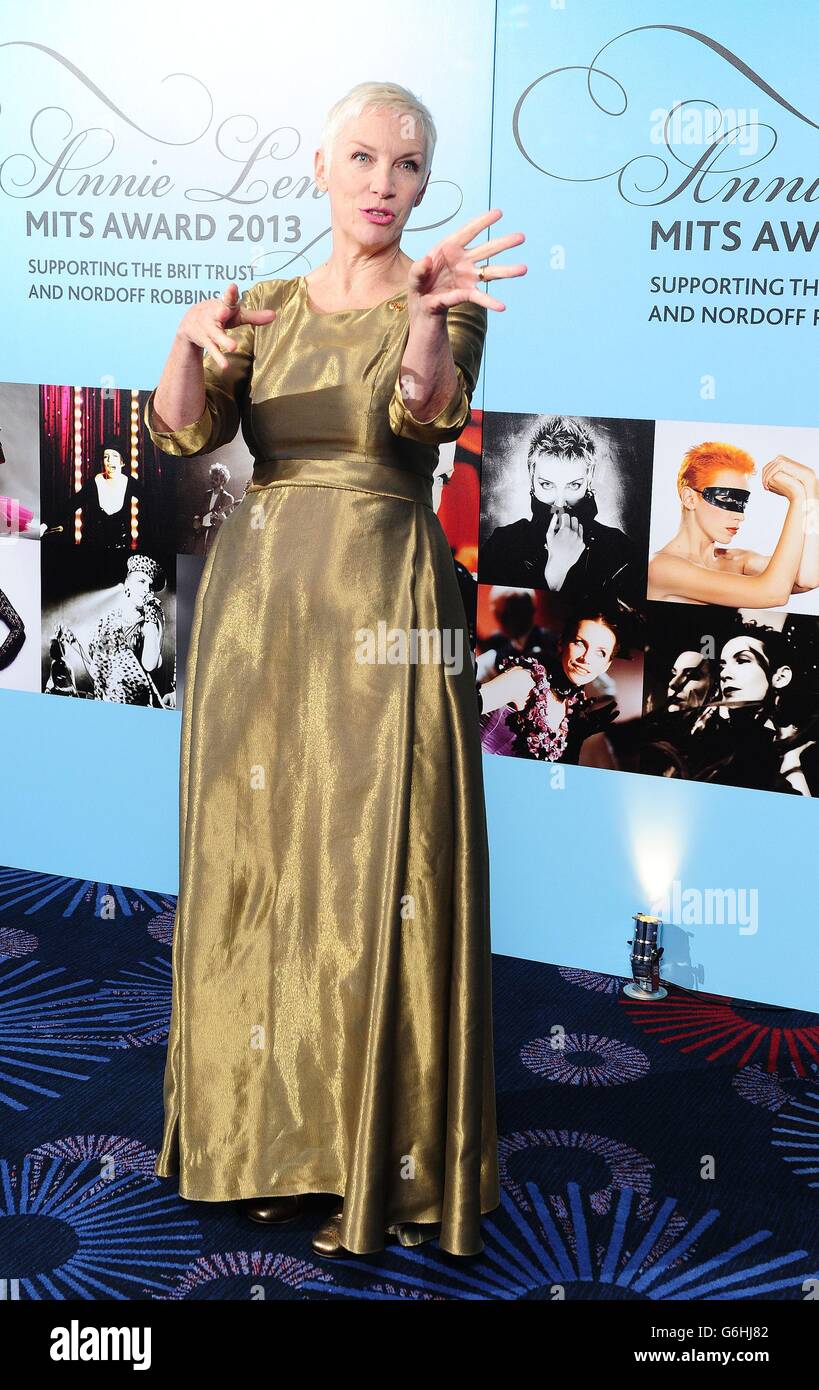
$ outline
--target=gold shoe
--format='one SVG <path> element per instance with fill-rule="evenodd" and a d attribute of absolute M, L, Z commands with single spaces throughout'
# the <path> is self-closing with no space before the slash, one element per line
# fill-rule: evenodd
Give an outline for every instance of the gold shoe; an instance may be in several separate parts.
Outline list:
<path fill-rule="evenodd" d="M 245 1200 L 242 1204 L 244 1214 L 256 1222 L 267 1224 L 284 1224 L 296 1220 L 301 1213 L 305 1198 L 301 1195 L 289 1195 L 253 1198 Z"/>
<path fill-rule="evenodd" d="M 333 1258 L 350 1254 L 340 1242 L 340 1229 L 343 1213 L 343 1206 L 331 1213 L 322 1225 L 314 1234 L 311 1240 L 311 1247 L 316 1254 L 324 1258 Z"/>

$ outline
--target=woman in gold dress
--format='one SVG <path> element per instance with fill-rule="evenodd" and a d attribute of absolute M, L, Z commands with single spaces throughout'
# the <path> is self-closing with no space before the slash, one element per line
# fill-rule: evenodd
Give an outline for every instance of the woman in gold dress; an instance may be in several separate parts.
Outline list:
<path fill-rule="evenodd" d="M 193 615 L 182 724 L 180 802 L 180 887 L 173 947 L 172 1017 L 164 1085 L 165 1127 L 155 1172 L 178 1177 L 182 1197 L 207 1201 L 243 1200 L 248 1216 L 273 1223 L 295 1218 L 309 1193 L 336 1194 L 335 1211 L 312 1239 L 317 1254 L 375 1253 L 390 1233 L 408 1245 L 436 1235 L 443 1250 L 466 1257 L 481 1252 L 480 1216 L 499 1204 L 491 1003 L 488 854 L 477 702 L 464 608 L 447 539 L 431 504 L 438 443 L 455 439 L 466 425 L 482 355 L 488 311 L 506 307 L 474 282 L 524 274 L 525 265 L 477 268 L 476 261 L 524 241 L 518 232 L 466 247 L 501 211 L 475 217 L 415 262 L 400 249 L 401 230 L 426 190 L 435 139 L 433 118 L 406 88 L 368 82 L 332 107 L 315 161 L 316 183 L 330 194 L 333 246 L 327 262 L 309 275 L 257 282 L 240 299 L 237 285 L 186 312 L 144 418 L 158 447 L 186 458 L 222 448 L 241 427 L 255 462 L 245 497 L 225 521 L 205 563 Z M 462 660 L 412 659 L 412 633 L 437 633 L 446 652 L 459 647 Z"/>

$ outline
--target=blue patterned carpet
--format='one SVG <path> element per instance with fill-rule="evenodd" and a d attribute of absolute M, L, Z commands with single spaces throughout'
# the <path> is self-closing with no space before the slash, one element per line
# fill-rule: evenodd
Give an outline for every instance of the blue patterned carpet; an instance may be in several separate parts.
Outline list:
<path fill-rule="evenodd" d="M 674 988 L 660 1005 L 639 1005 L 623 997 L 619 978 L 496 956 L 494 965 L 498 1114 L 504 1198 L 500 1208 L 484 1219 L 485 1252 L 474 1260 L 455 1260 L 431 1242 L 412 1250 L 391 1244 L 383 1254 L 330 1262 L 314 1258 L 308 1240 L 332 1201 L 318 1197 L 300 1221 L 277 1229 L 250 1223 L 233 1204 L 188 1203 L 152 1171 L 162 1123 L 162 1083 L 170 1006 L 170 944 L 175 906 L 172 896 L 7 868 L 0 878 L 0 1297 L 23 1300 L 88 1299 L 247 1300 L 263 1289 L 266 1299 L 649 1300 L 804 1300 L 803 1282 L 819 1273 L 819 1017 Z"/>

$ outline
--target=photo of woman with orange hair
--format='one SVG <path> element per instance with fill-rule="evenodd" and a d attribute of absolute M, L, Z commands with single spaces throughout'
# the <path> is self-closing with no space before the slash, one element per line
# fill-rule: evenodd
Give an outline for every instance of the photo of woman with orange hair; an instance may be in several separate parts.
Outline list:
<path fill-rule="evenodd" d="M 648 599 L 754 609 L 790 609 L 792 595 L 811 594 L 819 588 L 819 487 L 815 469 L 779 451 L 770 456 L 759 474 L 763 492 L 781 497 L 788 503 L 784 518 L 777 519 L 771 507 L 760 517 L 766 501 L 753 493 L 751 481 L 758 468 L 748 450 L 725 441 L 707 441 L 688 447 L 677 472 L 676 484 L 680 508 L 676 533 L 651 555 L 648 573 Z M 659 528 L 659 512 L 668 509 L 669 498 L 664 468 L 655 460 L 652 542 Z M 771 553 L 733 543 L 753 514 L 756 541 Z M 746 429 L 742 435 L 758 435 L 759 454 L 770 449 L 770 436 L 783 431 Z M 819 600 L 817 592 L 802 611 L 816 611 Z M 808 431 L 784 431 L 801 437 L 800 444 L 805 444 Z M 690 434 L 694 425 L 669 427 Z"/>

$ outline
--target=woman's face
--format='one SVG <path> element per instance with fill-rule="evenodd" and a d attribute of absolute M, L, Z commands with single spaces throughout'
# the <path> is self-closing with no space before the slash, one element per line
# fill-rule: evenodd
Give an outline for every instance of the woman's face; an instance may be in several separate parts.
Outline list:
<path fill-rule="evenodd" d="M 767 670 L 763 643 L 758 638 L 740 635 L 730 639 L 723 647 L 720 656 L 720 687 L 722 699 L 731 704 L 750 701 L 761 704 L 770 690 L 770 676 Z"/>
<path fill-rule="evenodd" d="M 532 489 L 536 497 L 556 509 L 572 508 L 585 496 L 588 485 L 588 466 L 586 460 L 542 453 L 534 458 L 532 476 Z"/>
<path fill-rule="evenodd" d="M 612 661 L 616 641 L 615 634 L 605 623 L 584 618 L 578 625 L 574 636 L 561 651 L 561 662 L 564 672 L 573 685 L 580 687 L 589 683 L 607 671 Z"/>
<path fill-rule="evenodd" d="M 124 582 L 124 592 L 138 607 L 143 603 L 151 587 L 151 581 L 147 574 L 141 571 L 132 571 Z"/>
<path fill-rule="evenodd" d="M 710 503 L 691 487 L 688 494 L 693 503 L 693 513 L 698 523 L 711 541 L 722 546 L 729 545 L 735 538 L 742 523 L 744 514 L 740 511 L 728 510 Z M 749 485 L 748 475 L 740 471 L 729 469 L 720 469 L 708 478 L 707 486 L 748 489 Z"/>
<path fill-rule="evenodd" d="M 701 707 L 707 698 L 710 685 L 709 661 L 700 651 L 690 650 L 681 653 L 675 660 L 669 679 L 667 691 L 667 708 L 669 712 L 677 712 L 684 709 L 692 709 Z"/>
<path fill-rule="evenodd" d="M 121 454 L 115 449 L 110 448 L 104 450 L 103 457 L 103 470 L 106 476 L 110 476 L 123 466 L 123 462 Z"/>
<path fill-rule="evenodd" d="M 323 154 L 317 156 L 317 177 L 329 191 L 333 234 L 347 242 L 375 248 L 399 241 L 403 227 L 426 186 L 423 170 L 425 153 L 423 127 L 407 115 L 386 110 L 368 111 L 346 122 L 339 131 L 334 144 L 329 178 L 325 178 Z M 373 208 L 388 209 L 387 215 L 379 218 L 368 213 Z"/>

